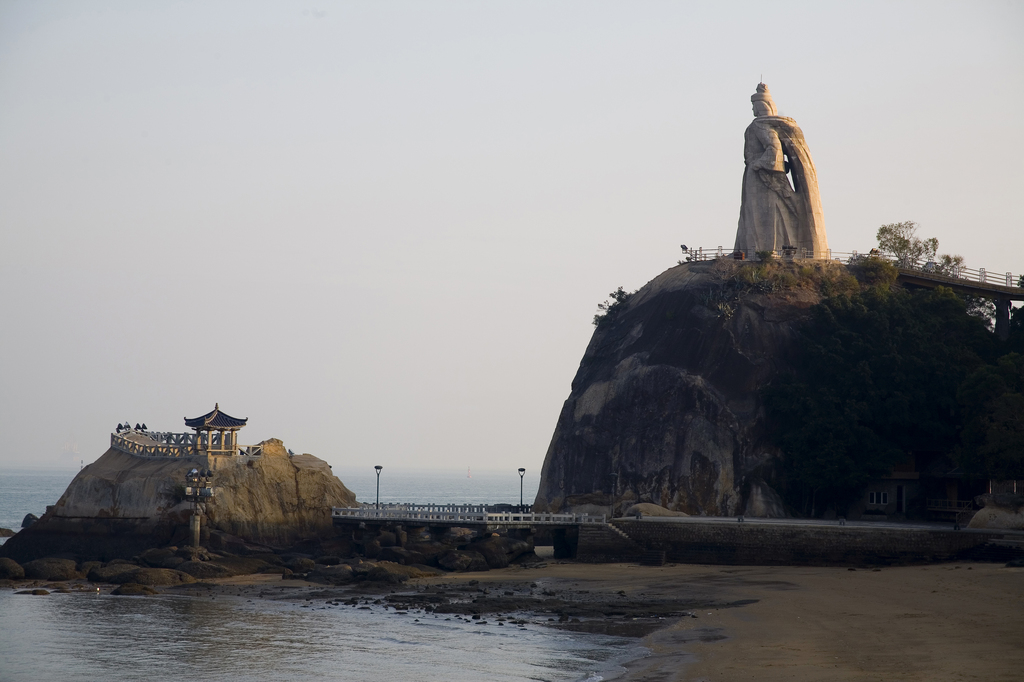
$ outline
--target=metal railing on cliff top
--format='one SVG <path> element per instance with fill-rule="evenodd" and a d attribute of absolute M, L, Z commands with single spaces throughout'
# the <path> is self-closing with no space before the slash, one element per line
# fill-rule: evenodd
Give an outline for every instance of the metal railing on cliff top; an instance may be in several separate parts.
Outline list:
<path fill-rule="evenodd" d="M 992 272 L 984 268 L 971 268 L 961 265 L 947 265 L 937 261 L 902 258 L 873 249 L 867 252 L 844 252 L 829 250 L 815 252 L 809 249 L 795 247 L 781 251 L 772 251 L 773 258 L 784 260 L 819 260 L 836 261 L 846 264 L 854 264 L 869 258 L 877 258 L 892 263 L 902 270 L 911 270 L 924 276 L 938 280 L 945 279 L 966 281 L 993 287 L 1004 287 L 1016 289 L 1024 289 L 1024 275 L 1015 275 L 1011 272 L 1001 273 Z M 748 257 L 748 255 L 719 246 L 711 248 L 700 247 L 684 249 L 683 254 L 687 262 L 733 258 L 738 260 L 761 261 L 759 256 Z"/>

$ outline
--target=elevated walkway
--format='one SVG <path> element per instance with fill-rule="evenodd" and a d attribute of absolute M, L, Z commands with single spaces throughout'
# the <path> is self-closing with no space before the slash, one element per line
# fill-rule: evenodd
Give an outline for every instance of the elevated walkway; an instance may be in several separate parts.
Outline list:
<path fill-rule="evenodd" d="M 480 505 L 424 505 L 402 504 L 377 507 L 332 508 L 332 520 L 335 525 L 361 524 L 368 525 L 399 525 L 415 527 L 467 527 L 475 530 L 526 529 L 538 526 L 566 528 L 570 527 L 607 525 L 606 515 L 536 513 L 525 511 L 513 511 L 497 510 L 494 506 Z"/>

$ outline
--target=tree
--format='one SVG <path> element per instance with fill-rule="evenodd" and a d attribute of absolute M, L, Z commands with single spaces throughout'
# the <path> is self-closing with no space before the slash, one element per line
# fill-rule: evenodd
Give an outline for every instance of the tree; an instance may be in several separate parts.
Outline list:
<path fill-rule="evenodd" d="M 953 277 L 959 277 L 965 265 L 965 261 L 963 257 L 959 255 L 941 254 L 938 258 L 936 265 L 936 272 Z"/>
<path fill-rule="evenodd" d="M 985 365 L 972 372 L 962 383 L 957 392 L 957 398 L 964 415 L 964 426 L 962 434 L 962 446 L 957 453 L 957 460 L 966 471 L 998 479 L 1011 479 L 1024 478 L 1024 355 L 1011 353 L 1000 358 L 995 365 Z"/>
<path fill-rule="evenodd" d="M 992 338 L 980 321 L 966 314 L 963 301 L 947 289 L 909 291 L 890 286 L 884 279 L 856 294 L 829 297 L 816 307 L 811 323 L 804 329 L 802 343 L 803 359 L 797 371 L 774 382 L 765 390 L 765 404 L 774 442 L 781 449 L 785 496 L 791 505 L 813 515 L 832 503 L 841 511 L 869 480 L 885 474 L 896 464 L 918 451 L 951 453 L 959 442 L 958 388 L 969 372 L 983 365 L 992 354 Z"/>
<path fill-rule="evenodd" d="M 876 236 L 879 247 L 883 252 L 891 253 L 895 256 L 900 267 L 913 267 L 923 260 L 935 260 L 939 242 L 935 237 L 922 240 L 916 236 L 918 224 L 910 220 L 898 223 L 886 224 L 879 227 Z"/>
<path fill-rule="evenodd" d="M 603 321 L 614 319 L 620 310 L 624 308 L 629 299 L 632 294 L 625 291 L 621 286 L 609 294 L 611 301 L 606 300 L 605 302 L 598 304 L 599 313 L 595 314 L 593 321 L 595 327 L 599 326 Z"/>

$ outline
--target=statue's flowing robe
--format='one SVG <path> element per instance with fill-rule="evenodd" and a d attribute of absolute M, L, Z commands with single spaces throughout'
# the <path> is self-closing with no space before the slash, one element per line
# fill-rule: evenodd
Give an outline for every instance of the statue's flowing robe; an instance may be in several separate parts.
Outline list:
<path fill-rule="evenodd" d="M 813 257 L 827 257 L 828 247 L 815 168 L 802 132 L 792 118 L 773 116 L 763 116 L 754 119 L 745 132 L 744 156 L 745 168 L 743 179 L 741 207 L 735 249 L 751 257 L 758 251 L 780 251 L 785 247 L 796 247 L 799 257 L 813 251 Z M 787 175 L 787 164 L 792 178 L 792 185 Z"/>

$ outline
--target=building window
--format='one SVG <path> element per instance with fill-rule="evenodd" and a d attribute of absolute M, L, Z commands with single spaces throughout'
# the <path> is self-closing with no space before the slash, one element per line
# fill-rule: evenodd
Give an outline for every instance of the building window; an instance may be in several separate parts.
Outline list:
<path fill-rule="evenodd" d="M 870 492 L 868 496 L 868 504 L 888 505 L 888 492 Z"/>

